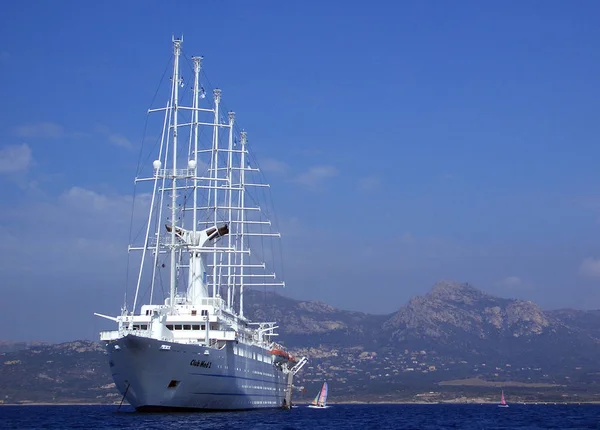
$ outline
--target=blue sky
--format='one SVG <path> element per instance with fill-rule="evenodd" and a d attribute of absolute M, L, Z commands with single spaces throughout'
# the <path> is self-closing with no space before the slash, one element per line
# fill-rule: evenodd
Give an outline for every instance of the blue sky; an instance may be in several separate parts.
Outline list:
<path fill-rule="evenodd" d="M 440 278 L 467 282 L 496 295 L 532 300 L 545 308 L 600 308 L 600 120 L 600 5 L 594 1 L 456 2 L 324 2 L 228 1 L 211 4 L 193 1 L 100 3 L 65 1 L 3 4 L 0 23 L 0 227 L 2 234 L 0 339 L 59 340 L 96 337 L 103 325 L 92 312 L 117 313 L 122 302 L 131 191 L 148 108 L 171 54 L 171 34 L 184 34 L 184 54 L 204 56 L 204 67 L 212 85 L 222 88 L 225 107 L 235 110 L 272 185 L 284 242 L 287 295 L 305 300 L 320 300 L 341 308 L 381 313 L 393 312 L 413 295 L 426 293 Z"/>

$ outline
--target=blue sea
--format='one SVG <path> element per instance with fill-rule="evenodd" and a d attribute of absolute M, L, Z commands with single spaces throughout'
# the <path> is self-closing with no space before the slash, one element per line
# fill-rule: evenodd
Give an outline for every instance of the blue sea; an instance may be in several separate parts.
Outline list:
<path fill-rule="evenodd" d="M 117 406 L 0 406 L 0 429 L 161 429 L 225 429 L 229 430 L 240 429 L 248 430 L 271 429 L 285 430 L 306 429 L 359 429 L 363 430 L 380 429 L 600 429 L 600 405 L 512 405 L 508 408 L 499 408 L 495 405 L 333 405 L 326 409 L 313 409 L 300 405 L 288 411 L 281 410 L 217 413 L 183 413 L 159 414 L 137 413 L 128 407 L 117 410 Z"/>

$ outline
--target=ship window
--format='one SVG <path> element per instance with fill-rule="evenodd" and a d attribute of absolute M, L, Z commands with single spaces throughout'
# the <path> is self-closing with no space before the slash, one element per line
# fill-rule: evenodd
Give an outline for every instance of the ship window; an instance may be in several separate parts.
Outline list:
<path fill-rule="evenodd" d="M 133 330 L 139 330 L 139 325 L 133 325 Z"/>
<path fill-rule="evenodd" d="M 197 315 L 197 311 L 196 310 L 192 310 L 191 313 L 192 316 L 196 316 Z"/>
<path fill-rule="evenodd" d="M 176 380 L 171 380 L 168 386 L 168 388 L 173 388 L 177 387 L 177 385 L 181 382 Z"/>
<path fill-rule="evenodd" d="M 200 330 L 200 325 L 192 325 L 192 330 Z"/>
<path fill-rule="evenodd" d="M 183 325 L 183 330 L 191 330 L 191 326 L 192 325 L 187 324 Z"/>
<path fill-rule="evenodd" d="M 166 325 L 167 329 L 172 330 L 173 330 L 173 325 Z"/>
<path fill-rule="evenodd" d="M 202 326 L 201 324 L 201 330 L 205 330 L 206 328 L 207 327 L 203 324 Z"/>
<path fill-rule="evenodd" d="M 174 326 L 175 330 L 182 330 L 182 325 L 178 324 Z"/>
<path fill-rule="evenodd" d="M 147 330 L 148 326 L 146 324 L 142 324 L 144 325 L 141 325 L 141 329 L 143 330 Z"/>

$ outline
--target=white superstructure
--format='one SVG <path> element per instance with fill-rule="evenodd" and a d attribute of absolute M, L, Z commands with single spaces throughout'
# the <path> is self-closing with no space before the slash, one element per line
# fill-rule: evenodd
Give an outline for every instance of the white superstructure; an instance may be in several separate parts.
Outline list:
<path fill-rule="evenodd" d="M 117 330 L 100 332 L 100 339 L 106 343 L 113 377 L 118 389 L 133 406 L 140 410 L 197 409 L 245 409 L 263 407 L 290 406 L 285 392 L 291 390 L 291 376 L 301 368 L 306 359 L 297 360 L 273 340 L 277 326 L 274 322 L 252 323 L 244 317 L 244 288 L 251 286 L 284 286 L 266 262 L 274 254 L 267 242 L 281 237 L 278 232 L 271 231 L 271 221 L 257 196 L 268 185 L 256 179 L 260 170 L 250 165 L 246 132 L 235 133 L 235 114 L 229 111 L 223 120 L 221 109 L 221 90 L 214 89 L 212 103 L 203 108 L 200 103 L 208 101 L 201 83 L 201 57 L 192 57 L 194 79 L 191 106 L 180 106 L 179 94 L 185 83 L 180 72 L 182 39 L 173 38 L 173 69 L 169 99 L 165 107 L 148 111 L 164 114 L 163 129 L 150 175 L 136 178 L 136 183 L 151 189 L 146 200 L 148 211 L 144 223 L 142 243 L 128 247 L 130 251 L 140 252 L 140 261 L 132 307 L 125 305 L 118 317 L 95 314 L 117 323 Z M 155 300 L 164 281 L 169 287 L 163 298 Z"/>

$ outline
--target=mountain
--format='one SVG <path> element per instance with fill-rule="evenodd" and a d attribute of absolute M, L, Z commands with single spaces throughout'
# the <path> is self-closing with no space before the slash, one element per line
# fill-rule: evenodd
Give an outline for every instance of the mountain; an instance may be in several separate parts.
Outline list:
<path fill-rule="evenodd" d="M 438 282 L 427 295 L 414 297 L 391 315 L 376 315 L 338 310 L 322 303 L 297 301 L 271 293 L 252 293 L 248 299 L 251 319 L 279 320 L 282 340 L 298 354 L 307 355 L 312 359 L 300 378 L 303 384 L 315 388 L 324 379 L 339 381 L 338 385 L 330 383 L 333 399 L 337 394 L 345 399 L 414 400 L 415 393 L 425 389 L 438 391 L 442 387 L 453 392 L 445 394 L 456 397 L 465 389 L 472 394 L 482 390 L 489 393 L 489 386 L 517 387 L 523 398 L 540 399 L 547 395 L 556 400 L 575 399 L 600 391 L 600 365 L 596 359 L 600 354 L 600 311 L 559 310 L 545 312 L 533 302 L 495 297 L 466 283 Z"/>
<path fill-rule="evenodd" d="M 0 403 L 31 402 L 46 403 L 110 403 L 121 399 L 111 380 L 107 358 L 103 345 L 97 342 L 85 341 L 76 341 L 56 345 L 46 344 L 35 344 L 26 349 L 21 349 L 11 352 L 0 353 Z"/>
<path fill-rule="evenodd" d="M 274 293 L 249 292 L 247 312 L 252 320 L 273 320 L 279 322 L 281 335 L 289 347 L 300 348 L 320 344 L 338 348 L 342 347 L 383 348 L 418 350 L 426 349 L 461 359 L 486 359 L 499 362 L 515 361 L 528 366 L 542 363 L 564 365 L 567 360 L 571 365 L 593 364 L 594 354 L 600 351 L 600 311 L 559 310 L 555 311 L 543 311 L 533 302 L 495 297 L 467 284 L 439 281 L 426 296 L 414 297 L 392 315 L 375 315 L 339 310 L 323 303 L 292 300 Z M 563 357 L 564 348 L 569 348 L 571 354 Z"/>
<path fill-rule="evenodd" d="M 298 375 L 295 385 L 300 388 L 295 395 L 296 401 L 308 401 L 316 394 L 323 380 L 329 381 L 331 401 L 450 401 L 455 400 L 496 401 L 500 387 L 512 395 L 512 400 L 559 401 L 600 400 L 600 365 L 595 358 L 600 356 L 600 311 L 557 310 L 545 312 L 532 302 L 495 297 L 467 284 L 440 281 L 427 295 L 415 297 L 393 314 L 377 315 L 340 310 L 319 302 L 294 300 L 271 292 L 247 291 L 244 296 L 246 316 L 255 321 L 279 321 L 279 339 L 298 356 L 305 355 L 311 360 Z M 81 341 L 57 345 L 0 343 L 0 402 L 79 402 L 112 403 L 120 401 L 111 379 L 103 346 L 98 342 Z"/>
<path fill-rule="evenodd" d="M 379 337 L 373 337 L 373 333 L 377 333 L 385 322 L 389 319 L 390 315 L 372 315 L 360 312 L 340 310 L 321 302 L 309 301 L 300 301 L 288 298 L 272 292 L 260 292 L 251 290 L 246 293 L 245 306 L 247 316 L 254 321 L 278 321 L 281 342 L 291 347 L 308 347 L 316 344 L 326 344 L 332 346 L 353 346 L 357 345 L 370 346 L 378 345 Z"/>
<path fill-rule="evenodd" d="M 485 293 L 469 285 L 444 282 L 436 285 L 426 296 L 413 298 L 382 325 L 393 345 L 416 344 L 458 356 L 462 354 L 464 359 L 476 359 L 485 358 L 492 361 L 517 363 L 522 366 L 544 367 L 559 371 L 566 366 L 594 365 L 594 356 L 600 352 L 600 346 L 594 331 L 600 332 L 600 315 L 596 312 L 574 311 L 564 311 L 544 312 L 533 302 L 498 298 Z M 563 354 L 568 347 L 569 355 Z"/>

